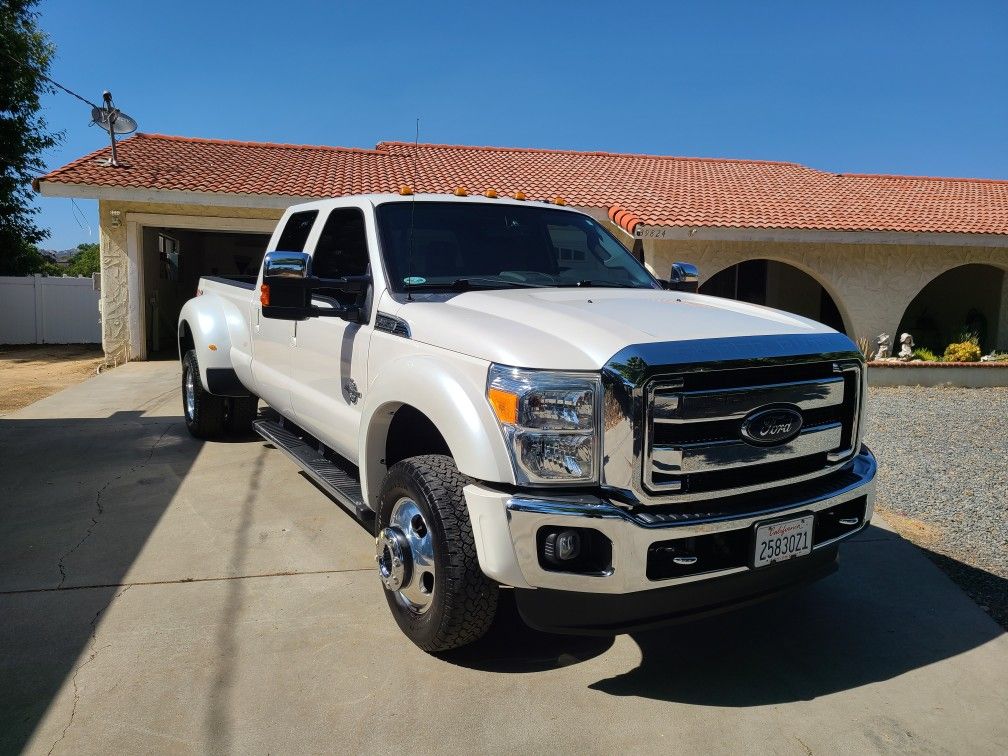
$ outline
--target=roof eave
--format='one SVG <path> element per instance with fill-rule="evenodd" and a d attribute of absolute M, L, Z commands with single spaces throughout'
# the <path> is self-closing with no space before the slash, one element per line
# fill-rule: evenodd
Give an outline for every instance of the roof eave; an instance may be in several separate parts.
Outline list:
<path fill-rule="evenodd" d="M 52 181 L 44 179 L 33 180 L 33 188 L 43 196 L 142 203 L 158 203 L 269 209 L 285 209 L 295 204 L 322 199 L 319 197 L 223 192 L 207 192 L 182 190 L 151 189 L 135 187 L 124 187 Z"/>
<path fill-rule="evenodd" d="M 723 241 L 764 242 L 795 242 L 833 244 L 876 244 L 946 246 L 1008 247 L 1008 234 L 961 232 L 873 230 L 806 229 L 800 228 L 686 226 L 654 225 L 640 223 L 634 229 L 634 237 L 645 240 Z"/>

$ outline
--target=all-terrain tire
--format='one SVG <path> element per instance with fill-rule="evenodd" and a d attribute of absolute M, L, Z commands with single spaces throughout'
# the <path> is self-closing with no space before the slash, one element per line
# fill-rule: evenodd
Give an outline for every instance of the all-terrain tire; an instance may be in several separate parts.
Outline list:
<path fill-rule="evenodd" d="M 247 397 L 234 397 L 227 400 L 227 408 L 225 422 L 225 427 L 228 434 L 241 437 L 251 435 L 253 430 L 253 422 L 257 419 L 259 398 L 255 396 Z"/>
<path fill-rule="evenodd" d="M 182 366 L 182 402 L 186 425 L 191 435 L 201 439 L 211 439 L 220 437 L 224 430 L 226 399 L 209 393 L 202 385 L 197 357 L 194 350 L 188 350 L 184 356 Z"/>
<path fill-rule="evenodd" d="M 452 458 L 444 455 L 425 455 L 406 459 L 392 466 L 382 484 L 376 526 L 376 534 L 388 525 L 396 503 L 405 497 L 416 502 L 433 535 L 436 581 L 431 605 L 424 613 L 418 613 L 397 601 L 395 592 L 384 590 L 390 607 L 400 629 L 420 648 L 430 653 L 437 653 L 464 646 L 481 638 L 492 625 L 498 604 L 498 585 L 484 575 L 479 566 L 472 528 L 463 492 L 467 480 L 458 470 Z"/>

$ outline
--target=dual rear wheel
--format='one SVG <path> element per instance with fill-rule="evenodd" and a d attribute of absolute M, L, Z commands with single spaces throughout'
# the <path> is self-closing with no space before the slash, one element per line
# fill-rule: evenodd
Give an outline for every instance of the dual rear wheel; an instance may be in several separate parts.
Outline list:
<path fill-rule="evenodd" d="M 241 436 L 250 434 L 258 411 L 258 398 L 254 396 L 242 397 L 225 397 L 214 395 L 204 389 L 200 377 L 200 370 L 195 350 L 188 350 L 182 359 L 182 388 L 183 408 L 186 426 L 192 436 L 202 439 L 212 439 L 227 435 Z"/>

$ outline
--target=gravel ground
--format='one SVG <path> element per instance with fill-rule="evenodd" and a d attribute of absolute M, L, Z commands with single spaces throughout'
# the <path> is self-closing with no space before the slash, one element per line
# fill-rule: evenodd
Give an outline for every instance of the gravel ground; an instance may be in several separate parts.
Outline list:
<path fill-rule="evenodd" d="M 996 620 L 1008 629 L 1008 388 L 975 389 L 902 387 L 870 389 L 865 440 L 878 457 L 879 469 L 877 509 L 900 534 L 917 544 Z"/>

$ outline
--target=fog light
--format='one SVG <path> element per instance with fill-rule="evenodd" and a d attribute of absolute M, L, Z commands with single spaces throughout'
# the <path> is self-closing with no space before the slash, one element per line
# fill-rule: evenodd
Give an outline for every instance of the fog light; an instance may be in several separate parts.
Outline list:
<path fill-rule="evenodd" d="M 556 563 L 572 560 L 579 556 L 581 549 L 581 538 L 579 532 L 572 530 L 565 530 L 549 534 L 546 538 L 543 548 L 544 557 L 551 562 Z"/>

